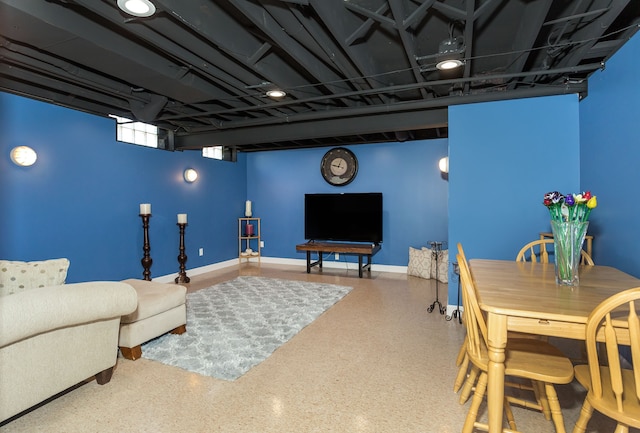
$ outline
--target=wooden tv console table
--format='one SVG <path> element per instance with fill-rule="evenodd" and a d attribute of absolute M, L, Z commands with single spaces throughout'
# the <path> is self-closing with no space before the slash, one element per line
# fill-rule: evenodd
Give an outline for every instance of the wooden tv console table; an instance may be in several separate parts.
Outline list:
<path fill-rule="evenodd" d="M 296 245 L 296 251 L 306 251 L 307 269 L 307 273 L 310 273 L 312 267 L 317 266 L 322 270 L 322 253 L 332 253 L 353 254 L 358 255 L 358 263 L 359 277 L 362 278 L 364 270 L 371 271 L 371 257 L 377 253 L 381 247 L 379 244 L 361 244 L 343 243 L 321 242 L 311 242 Z M 311 252 L 318 252 L 318 260 L 312 263 L 311 260 Z M 363 256 L 367 256 L 367 264 L 363 266 Z"/>

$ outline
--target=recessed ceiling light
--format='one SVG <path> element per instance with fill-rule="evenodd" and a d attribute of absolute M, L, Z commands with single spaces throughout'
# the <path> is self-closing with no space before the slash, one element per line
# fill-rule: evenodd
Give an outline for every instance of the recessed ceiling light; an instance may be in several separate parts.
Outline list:
<path fill-rule="evenodd" d="M 148 17 L 152 15 L 157 11 L 153 3 L 148 0 L 117 0 L 118 7 L 126 13 L 134 16 L 141 17 Z"/>
<path fill-rule="evenodd" d="M 276 89 L 272 90 L 270 90 L 266 92 L 266 94 L 268 97 L 275 98 L 281 98 L 285 96 L 286 96 L 286 92 L 282 90 Z"/>

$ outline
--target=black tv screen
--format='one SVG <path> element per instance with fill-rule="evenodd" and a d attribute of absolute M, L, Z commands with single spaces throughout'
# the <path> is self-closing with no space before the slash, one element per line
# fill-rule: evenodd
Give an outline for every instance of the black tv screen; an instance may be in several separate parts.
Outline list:
<path fill-rule="evenodd" d="M 305 194 L 305 239 L 321 241 L 325 240 L 330 241 L 365 242 L 380 243 L 383 239 L 383 206 L 382 193 L 343 193 L 341 194 Z"/>

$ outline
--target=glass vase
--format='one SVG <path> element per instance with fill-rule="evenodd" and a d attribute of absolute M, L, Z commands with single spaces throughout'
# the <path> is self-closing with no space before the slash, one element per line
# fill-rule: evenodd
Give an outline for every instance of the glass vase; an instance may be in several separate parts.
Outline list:
<path fill-rule="evenodd" d="M 588 222 L 563 222 L 551 221 L 551 225 L 554 237 L 554 251 L 556 278 L 556 284 L 564 286 L 579 286 L 579 267 L 581 259 L 581 252 L 588 226 Z"/>

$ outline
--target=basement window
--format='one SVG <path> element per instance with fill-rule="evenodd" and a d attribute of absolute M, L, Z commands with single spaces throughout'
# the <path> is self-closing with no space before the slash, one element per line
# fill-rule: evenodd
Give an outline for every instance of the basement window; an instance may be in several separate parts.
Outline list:
<path fill-rule="evenodd" d="M 223 159 L 223 147 L 221 146 L 216 146 L 212 147 L 204 147 L 202 150 L 202 156 L 206 158 L 216 159 L 221 160 Z"/>
<path fill-rule="evenodd" d="M 116 140 L 118 141 L 156 148 L 158 147 L 158 129 L 156 126 L 113 115 L 109 115 L 116 120 Z"/>

